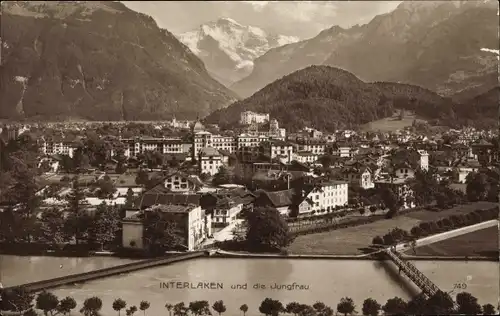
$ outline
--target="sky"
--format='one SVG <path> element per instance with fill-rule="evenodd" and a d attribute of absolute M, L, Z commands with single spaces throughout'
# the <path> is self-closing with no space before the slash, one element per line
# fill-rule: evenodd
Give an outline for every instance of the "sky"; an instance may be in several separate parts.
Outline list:
<path fill-rule="evenodd" d="M 336 25 L 343 27 L 349 27 L 356 24 L 364 24 L 369 22 L 374 16 L 392 11 L 402 1 L 156 1 L 124 1 L 123 3 L 131 9 L 152 16 L 160 27 L 168 30 L 174 34 L 178 34 L 196 29 L 199 25 L 225 17 L 231 18 L 241 24 L 259 27 L 270 33 L 294 36 L 304 39 L 314 37 L 321 31 Z"/>

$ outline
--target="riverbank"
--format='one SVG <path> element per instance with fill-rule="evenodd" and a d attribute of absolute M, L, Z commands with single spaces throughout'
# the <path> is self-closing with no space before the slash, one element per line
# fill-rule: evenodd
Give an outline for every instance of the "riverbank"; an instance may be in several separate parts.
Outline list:
<path fill-rule="evenodd" d="M 466 214 L 479 209 L 487 209 L 498 206 L 496 203 L 488 202 L 476 202 L 457 206 L 453 208 L 436 212 L 430 211 L 425 209 L 405 214 L 389 219 L 382 219 L 372 223 L 313 234 L 298 236 L 289 248 L 289 252 L 293 254 L 299 254 L 316 255 L 320 254 L 339 255 L 351 255 L 353 256 L 365 254 L 370 251 L 374 236 L 383 236 L 389 231 L 395 228 L 399 228 L 408 231 L 416 225 L 422 222 L 434 221 L 454 215 Z M 475 253 L 469 253 L 471 257 Z"/>
<path fill-rule="evenodd" d="M 415 248 L 415 254 L 411 251 L 407 251 L 408 256 L 409 255 L 426 258 L 427 257 L 439 256 L 452 257 L 462 257 L 466 256 L 470 257 L 483 256 L 491 257 L 499 259 L 499 233 L 497 225 L 495 225 L 490 227 L 466 233 L 459 236 L 455 236 L 441 241 Z"/>

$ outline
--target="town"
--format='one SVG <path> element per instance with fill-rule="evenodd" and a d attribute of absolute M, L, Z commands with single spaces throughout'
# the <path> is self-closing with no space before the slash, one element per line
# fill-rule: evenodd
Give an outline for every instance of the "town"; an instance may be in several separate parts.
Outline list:
<path fill-rule="evenodd" d="M 240 125 L 231 130 L 221 130 L 215 125 L 204 126 L 201 121 L 135 122 L 119 122 L 11 124 L 2 127 L 2 188 L 0 241 L 4 252 L 13 254 L 116 255 L 138 257 L 156 257 L 171 253 L 210 251 L 223 256 L 239 256 L 241 251 L 289 255 L 376 256 L 385 246 L 395 247 L 407 257 L 434 256 L 469 258 L 498 258 L 496 225 L 490 225 L 498 215 L 498 137 L 495 131 L 483 131 L 467 128 L 436 133 L 415 125 L 393 132 L 378 132 L 347 130 L 328 133 L 309 128 L 288 134 L 268 113 L 241 112 Z M 412 264 L 395 251 L 394 261 L 401 271 L 411 270 Z M 425 277 L 413 281 L 423 289 L 435 287 L 428 297 L 442 292 Z M 463 233 L 425 243 L 424 239 L 463 229 Z M 389 300 L 384 309 L 401 308 L 401 302 Z M 469 248 L 466 239 L 483 238 L 473 249 Z M 368 300 L 366 309 L 383 307 Z M 492 306 L 487 303 L 483 308 L 490 311 Z M 313 308 L 302 304 L 304 311 Z M 483 224 L 479 229 L 468 229 Z"/>
<path fill-rule="evenodd" d="M 1 131 L 6 143 L 2 151 L 15 157 L 29 150 L 36 174 L 29 176 L 12 171 L 12 177 L 5 180 L 12 185 L 3 189 L 2 202 L 4 212 L 19 208 L 36 217 L 43 235 L 27 227 L 18 237 L 2 230 L 2 242 L 10 244 L 14 241 L 48 246 L 74 244 L 85 250 L 146 249 L 159 240 L 146 242 L 148 214 L 172 219 L 178 239 L 172 238 L 169 250 L 190 250 L 205 249 L 216 243 L 238 238 L 246 225 L 245 218 L 255 208 L 270 208 L 276 210 L 286 221 L 290 230 L 297 234 L 309 234 L 355 220 L 360 226 L 384 214 L 385 218 L 424 207 L 435 211 L 446 210 L 462 203 L 498 202 L 498 139 L 493 131 L 478 131 L 472 128 L 449 130 L 441 134 L 419 132 L 414 126 L 392 133 L 363 132 L 347 130 L 329 134 L 309 128 L 290 134 L 268 115 L 246 111 L 241 114 L 240 125 L 234 130 L 224 131 L 213 125 L 205 127 L 199 120 L 192 122 L 178 121 L 147 123 L 63 123 L 4 126 Z M 89 235 L 93 216 L 103 216 L 103 221 L 109 220 L 102 210 L 113 210 L 118 216 L 92 239 Z M 84 231 L 63 235 L 64 219 L 76 211 L 87 214 L 73 219 L 73 225 L 83 225 Z M 322 249 L 321 253 L 340 253 L 332 249 Z M 93 249 L 88 243 L 100 244 L 102 249 Z M 15 224 L 3 220 L 2 224 L 11 226 Z M 62 228 L 57 234 L 54 228 Z"/>

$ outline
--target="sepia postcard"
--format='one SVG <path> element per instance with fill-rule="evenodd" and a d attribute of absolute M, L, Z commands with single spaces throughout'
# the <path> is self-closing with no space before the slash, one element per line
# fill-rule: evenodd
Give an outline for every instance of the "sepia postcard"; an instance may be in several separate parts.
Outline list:
<path fill-rule="evenodd" d="M 168 316 L 239 315 L 247 316 L 420 315 L 496 315 L 500 314 L 499 223 L 500 148 L 499 4 L 496 0 L 442 1 L 2 1 L 0 19 L 0 315 Z"/>

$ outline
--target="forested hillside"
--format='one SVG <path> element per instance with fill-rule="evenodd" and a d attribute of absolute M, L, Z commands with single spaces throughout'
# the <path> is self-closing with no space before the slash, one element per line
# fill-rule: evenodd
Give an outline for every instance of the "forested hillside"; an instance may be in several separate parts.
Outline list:
<path fill-rule="evenodd" d="M 397 110 L 402 109 L 410 110 L 419 116 L 434 120 L 437 124 L 444 124 L 457 127 L 471 117 L 463 111 L 465 104 L 454 104 L 450 98 L 444 98 L 429 90 L 416 86 L 405 84 L 378 82 L 374 83 L 365 83 L 349 72 L 337 68 L 326 66 L 311 66 L 288 75 L 270 84 L 247 99 L 236 102 L 227 108 L 215 111 L 205 119 L 207 123 L 215 123 L 225 128 L 230 128 L 238 125 L 240 113 L 247 110 L 268 113 L 279 121 L 280 125 L 290 131 L 294 131 L 306 126 L 310 126 L 322 130 L 332 131 L 342 128 L 353 128 L 369 122 L 390 116 Z M 485 116 L 477 112 L 476 121 L 480 121 Z M 490 113 L 492 105 L 490 104 L 486 113 Z M 476 108 L 485 110 L 478 104 Z"/>

